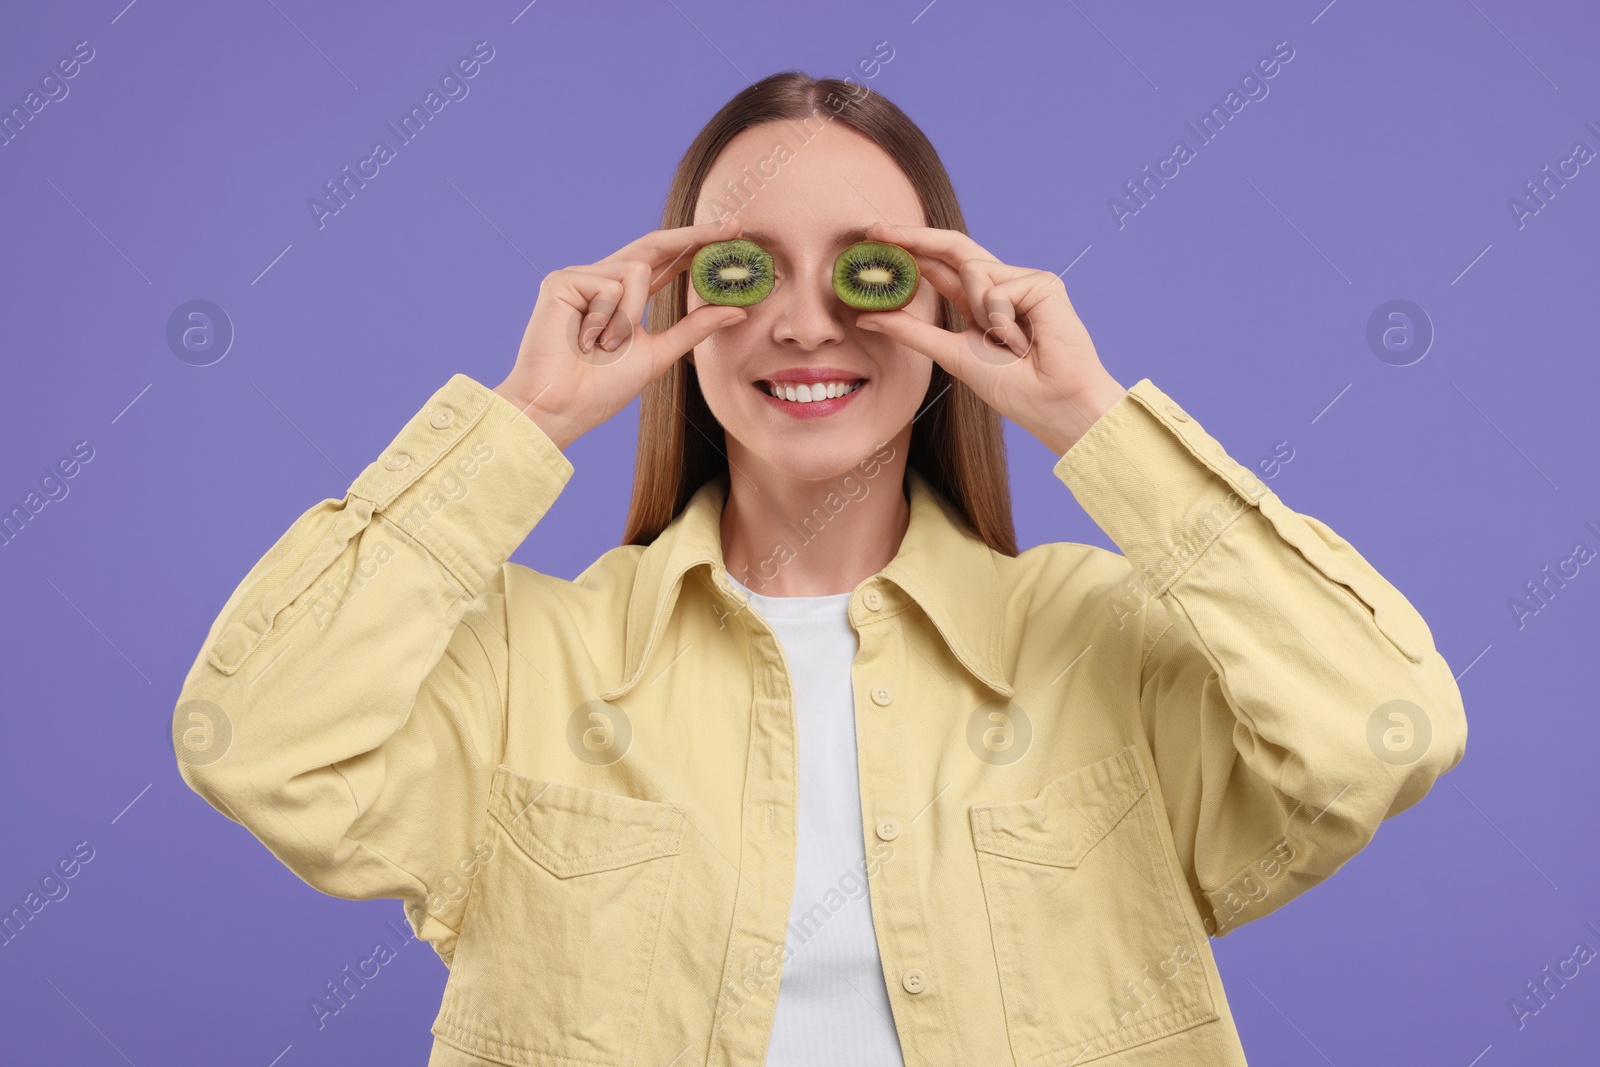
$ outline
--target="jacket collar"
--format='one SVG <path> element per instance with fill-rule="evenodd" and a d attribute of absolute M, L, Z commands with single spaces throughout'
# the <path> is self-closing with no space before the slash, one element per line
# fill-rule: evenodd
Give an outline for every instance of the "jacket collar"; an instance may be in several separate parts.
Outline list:
<path fill-rule="evenodd" d="M 957 660 L 990 688 L 1008 698 L 1014 694 L 1002 665 L 1003 601 L 992 549 L 971 531 L 954 507 L 915 468 L 907 467 L 910 521 L 897 553 L 887 566 L 857 588 L 877 587 L 883 596 L 885 612 L 913 601 L 930 619 Z M 622 682 L 602 697 L 609 700 L 630 690 L 640 681 L 647 660 L 691 571 L 703 571 L 702 578 L 737 599 L 741 594 L 727 585 L 719 522 L 728 490 L 727 474 L 711 479 L 694 492 L 686 505 L 640 556 L 628 609 Z M 797 554 L 805 551 L 798 534 L 788 543 Z"/>

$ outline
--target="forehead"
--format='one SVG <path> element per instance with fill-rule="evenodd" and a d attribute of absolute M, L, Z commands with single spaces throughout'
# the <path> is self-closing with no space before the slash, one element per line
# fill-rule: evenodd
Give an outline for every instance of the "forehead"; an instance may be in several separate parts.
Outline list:
<path fill-rule="evenodd" d="M 777 247 L 790 243 L 848 244 L 863 239 L 861 231 L 876 221 L 923 226 L 925 218 L 916 191 L 892 158 L 869 138 L 821 110 L 806 123 L 797 120 L 766 123 L 739 132 L 717 156 L 702 186 L 694 222 L 712 221 L 724 214 L 736 214 L 742 222 L 743 235 Z"/>

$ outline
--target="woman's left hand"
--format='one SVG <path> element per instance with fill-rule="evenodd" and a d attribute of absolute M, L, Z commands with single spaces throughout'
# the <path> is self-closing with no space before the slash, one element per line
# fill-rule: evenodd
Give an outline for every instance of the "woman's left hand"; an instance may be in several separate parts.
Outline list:
<path fill-rule="evenodd" d="M 1003 415 L 1018 423 L 1059 456 L 1065 453 L 1099 416 L 1127 392 L 1102 366 L 1089 335 L 1073 308 L 1060 277 L 1049 272 L 1004 264 L 959 230 L 878 223 L 867 232 L 866 239 L 898 244 L 912 254 L 924 279 L 954 304 L 969 325 L 961 334 L 946 330 L 902 310 L 861 313 L 855 322 L 862 329 L 876 330 L 937 362 Z"/>

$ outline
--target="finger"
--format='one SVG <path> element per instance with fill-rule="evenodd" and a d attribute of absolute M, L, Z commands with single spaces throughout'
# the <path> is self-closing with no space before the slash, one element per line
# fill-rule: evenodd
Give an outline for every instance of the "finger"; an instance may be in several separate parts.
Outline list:
<path fill-rule="evenodd" d="M 972 302 L 984 309 L 982 320 L 976 324 L 984 331 L 984 345 L 1008 349 L 1019 358 L 1026 356 L 1031 347 L 1031 332 L 1042 326 L 1065 325 L 1075 318 L 1059 276 L 1041 270 L 968 260 L 960 272 L 963 286 Z M 1027 329 L 1018 324 L 1024 317 L 1028 321 Z"/>
<path fill-rule="evenodd" d="M 1033 267 L 1017 267 L 1002 261 L 989 250 L 958 230 L 946 230 L 928 226 L 895 226 L 889 222 L 874 222 L 867 230 L 867 237 L 901 245 L 916 259 L 918 270 L 925 266 L 933 270 L 933 264 L 940 264 L 959 274 L 971 264 L 980 264 L 990 283 L 1005 282 L 1034 273 Z"/>
<path fill-rule="evenodd" d="M 650 267 L 637 259 L 567 268 L 570 273 L 605 279 L 614 285 L 599 287 L 599 294 L 591 299 L 579 325 L 578 345 L 581 351 L 587 353 L 597 348 L 613 352 L 628 340 L 641 323 L 648 298 L 654 290 L 649 285 Z"/>
<path fill-rule="evenodd" d="M 959 271 L 965 262 L 975 259 L 994 263 L 1008 279 L 1025 268 L 1009 267 L 968 235 L 956 230 L 878 222 L 869 227 L 866 233 L 868 239 L 897 244 L 916 254 L 942 261 L 952 268 Z"/>
<path fill-rule="evenodd" d="M 958 377 L 964 378 L 973 357 L 969 350 L 965 333 L 949 331 L 921 319 L 903 310 L 882 312 L 863 312 L 855 319 L 858 327 L 878 332 L 928 357 Z"/>
<path fill-rule="evenodd" d="M 601 334 L 594 340 L 596 345 L 606 351 L 614 351 L 629 339 L 642 320 L 649 295 L 650 268 L 638 259 L 619 265 L 623 290 L 622 297 Z"/>
<path fill-rule="evenodd" d="M 710 304 L 699 307 L 659 334 L 646 334 L 651 365 L 651 380 L 659 376 L 685 354 L 721 328 L 743 321 L 749 314 L 742 308 Z"/>
<path fill-rule="evenodd" d="M 981 330 L 998 330 L 997 339 L 1015 317 L 1015 313 L 1001 308 L 998 317 L 995 310 L 987 306 L 987 295 L 996 284 L 1034 274 L 1033 270 L 980 259 L 967 259 L 954 269 L 943 260 L 912 253 L 920 273 L 926 276 L 935 289 L 952 302 L 967 323 Z"/>
<path fill-rule="evenodd" d="M 651 281 L 651 268 L 640 260 L 606 264 L 597 263 L 574 269 L 592 275 L 611 279 L 620 286 L 618 298 L 591 307 L 582 326 L 583 336 L 589 340 L 583 351 L 595 348 L 614 351 L 626 344 L 640 329 L 648 299 L 670 279 L 670 275 L 663 276 L 656 282 Z M 597 331 L 591 327 L 602 327 Z"/>
<path fill-rule="evenodd" d="M 919 273 L 941 295 L 949 300 L 967 323 L 971 324 L 980 321 L 968 302 L 966 293 L 962 285 L 958 272 L 939 260 L 914 255 Z"/>
<path fill-rule="evenodd" d="M 741 220 L 735 215 L 721 221 L 652 231 L 597 262 L 594 266 L 608 265 L 630 260 L 640 260 L 651 268 L 650 294 L 665 285 L 677 271 L 687 266 L 695 251 L 707 244 L 734 238 L 742 228 Z"/>
<path fill-rule="evenodd" d="M 558 299 L 569 305 L 579 317 L 577 343 L 582 352 L 591 351 L 595 341 L 610 321 L 624 296 L 624 286 L 620 280 L 574 268 L 567 268 L 549 275 L 559 281 Z"/>
<path fill-rule="evenodd" d="M 1006 286 L 996 286 L 989 289 L 984 298 L 986 313 L 986 322 L 984 343 L 1006 347 L 1019 358 L 1026 357 L 1031 346 L 1031 340 L 1023 331 L 1017 320 L 1017 313 L 1013 299 L 1005 290 Z"/>
<path fill-rule="evenodd" d="M 940 294 L 950 300 L 967 324 L 982 328 L 990 322 L 987 312 L 982 311 L 982 302 L 978 306 L 980 311 L 974 311 L 968 288 L 959 271 L 950 267 L 941 260 L 928 258 L 913 254 L 919 271 Z M 1006 264 L 991 265 L 984 279 L 991 280 L 996 277 L 993 267 L 1006 268 Z M 986 292 L 988 288 L 980 288 L 979 292 Z"/>
<path fill-rule="evenodd" d="M 990 290 L 990 295 L 1011 302 L 1014 316 L 1025 316 L 1036 332 L 1041 327 L 1070 325 L 1077 317 L 1067 296 L 1065 286 L 1059 276 L 1043 270 L 1036 270 L 1018 278 L 997 285 Z"/>
<path fill-rule="evenodd" d="M 991 304 L 990 295 L 997 284 L 1006 280 L 998 276 L 994 268 L 1005 265 L 979 259 L 967 259 L 961 266 L 957 273 L 969 305 L 981 314 L 973 320 L 973 325 L 990 337 L 995 337 L 997 345 L 1005 345 L 1004 341 L 999 339 L 1014 320 L 1010 302 L 1002 299 L 997 305 Z"/>
<path fill-rule="evenodd" d="M 1055 299 L 1064 292 L 1064 287 L 1055 284 L 1059 279 L 1045 271 L 1030 271 L 1023 276 L 992 286 L 984 296 L 988 327 L 985 331 L 984 344 L 1007 348 L 1018 358 L 1025 358 L 1032 349 L 1034 337 L 1039 327 L 1057 322 L 1061 314 Z"/>

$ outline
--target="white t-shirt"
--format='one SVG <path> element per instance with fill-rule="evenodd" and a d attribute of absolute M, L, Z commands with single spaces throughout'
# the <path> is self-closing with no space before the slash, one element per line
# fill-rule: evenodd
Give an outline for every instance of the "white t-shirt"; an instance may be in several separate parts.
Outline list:
<path fill-rule="evenodd" d="M 904 1067 L 893 1020 L 870 910 L 856 746 L 855 715 L 851 668 L 859 643 L 846 618 L 850 593 L 805 597 L 771 597 L 754 592 L 729 575 L 734 586 L 775 631 L 790 668 L 794 690 L 798 759 L 798 829 L 796 882 L 787 936 L 791 956 L 783 967 L 766 1067 Z"/>

